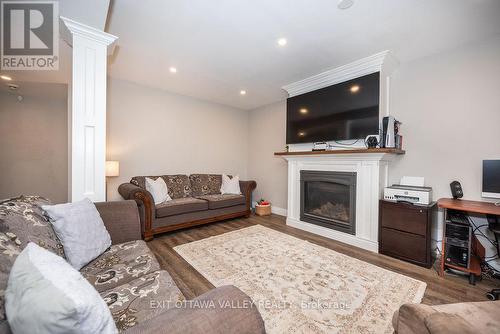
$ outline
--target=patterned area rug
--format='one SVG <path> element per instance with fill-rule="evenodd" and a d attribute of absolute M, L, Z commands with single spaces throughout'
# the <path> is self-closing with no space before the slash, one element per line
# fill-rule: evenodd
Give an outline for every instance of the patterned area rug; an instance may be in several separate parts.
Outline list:
<path fill-rule="evenodd" d="M 262 226 L 254 226 L 178 246 L 174 248 L 181 256 L 215 286 L 234 285 L 250 296 L 257 305 L 264 319 L 267 333 L 393 333 L 391 321 L 393 313 L 405 302 L 420 303 L 425 291 L 426 284 L 422 282 L 336 252 L 331 250 Z"/>

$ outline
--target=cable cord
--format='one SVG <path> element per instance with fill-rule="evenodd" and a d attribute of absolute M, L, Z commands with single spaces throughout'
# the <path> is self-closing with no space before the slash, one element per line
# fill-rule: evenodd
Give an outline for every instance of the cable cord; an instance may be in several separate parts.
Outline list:
<path fill-rule="evenodd" d="M 484 225 L 477 226 L 469 216 L 466 216 L 469 222 L 474 227 L 473 234 L 477 236 L 478 234 L 475 233 L 476 229 L 480 234 L 479 235 L 481 236 L 485 238 L 487 240 L 497 249 L 497 254 L 498 252 L 497 242 L 491 239 L 482 232 L 479 228 L 485 226 L 487 226 L 487 224 L 482 224 Z"/>

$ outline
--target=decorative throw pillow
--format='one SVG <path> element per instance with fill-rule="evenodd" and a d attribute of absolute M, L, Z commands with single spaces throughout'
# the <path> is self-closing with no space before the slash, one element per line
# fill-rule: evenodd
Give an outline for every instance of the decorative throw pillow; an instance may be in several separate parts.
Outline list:
<path fill-rule="evenodd" d="M 225 174 L 222 174 L 222 183 L 221 188 L 220 190 L 221 194 L 241 194 L 241 192 L 239 184 L 239 177 L 238 175 L 231 178 Z"/>
<path fill-rule="evenodd" d="M 106 304 L 99 294 L 81 274 L 73 268 L 62 258 L 40 247 L 33 243 L 29 243 L 16 259 L 11 271 L 6 292 L 6 310 L 8 322 L 13 333 L 49 333 L 53 334 L 62 333 L 118 333 L 110 311 Z"/>
<path fill-rule="evenodd" d="M 85 265 L 100 255 L 111 246 L 111 238 L 94 204 L 89 199 L 86 199 L 73 203 L 60 204 L 51 206 L 42 206 L 48 215 L 56 233 L 63 246 L 66 257 L 68 261 L 75 269 L 79 270 Z"/>
<path fill-rule="evenodd" d="M 163 202 L 172 200 L 168 193 L 168 189 L 166 184 L 162 177 L 159 177 L 155 180 L 146 177 L 145 179 L 146 189 L 149 193 L 150 192 L 156 205 L 157 204 L 163 203 Z"/>
<path fill-rule="evenodd" d="M 50 201 L 44 198 L 37 196 L 22 196 L 14 198 L 0 201 L 0 305 L 0 332 L 2 332 L 2 323 L 5 319 L 4 297 L 10 271 L 17 257 L 29 242 L 33 242 L 57 255 L 64 257 L 63 247 L 41 207 L 43 205 L 51 205 Z"/>

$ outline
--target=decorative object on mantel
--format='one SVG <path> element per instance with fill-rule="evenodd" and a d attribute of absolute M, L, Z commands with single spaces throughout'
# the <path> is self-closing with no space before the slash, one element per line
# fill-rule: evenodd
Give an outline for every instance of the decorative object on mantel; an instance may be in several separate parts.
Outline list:
<path fill-rule="evenodd" d="M 425 293 L 426 283 L 379 267 L 260 225 L 256 225 L 235 231 L 177 246 L 173 249 L 216 287 L 229 284 L 237 287 L 250 296 L 262 315 L 267 333 L 366 333 L 368 327 L 371 333 L 392 333 L 392 316 L 401 305 L 407 303 L 419 303 Z"/>
<path fill-rule="evenodd" d="M 381 136 L 371 135 L 365 139 L 365 145 L 366 145 L 368 149 L 372 149 L 377 147 L 378 144 L 379 146 L 379 137 Z"/>
<path fill-rule="evenodd" d="M 255 207 L 255 211 L 256 215 L 263 216 L 271 215 L 271 203 L 261 198 L 257 203 Z"/>
<path fill-rule="evenodd" d="M 312 151 L 326 151 L 329 147 L 329 145 L 325 142 L 316 142 L 313 144 L 313 148 Z"/>

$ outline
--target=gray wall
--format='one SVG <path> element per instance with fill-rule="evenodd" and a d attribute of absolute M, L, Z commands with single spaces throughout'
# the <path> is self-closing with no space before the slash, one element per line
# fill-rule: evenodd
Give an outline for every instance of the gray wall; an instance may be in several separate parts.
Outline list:
<path fill-rule="evenodd" d="M 67 86 L 59 84 L 20 83 L 19 94 L 23 95 L 23 101 L 19 102 L 16 98 L 18 94 L 13 94 L 2 89 L 0 95 L 0 198 L 8 198 L 23 194 L 30 195 L 40 195 L 48 198 L 57 203 L 65 202 L 67 198 L 68 179 L 67 174 L 68 157 L 67 138 Z"/>
<path fill-rule="evenodd" d="M 500 159 L 500 38 L 467 46 L 400 65 L 394 76 L 391 94 L 391 113 L 403 122 L 404 147 L 407 151 L 406 155 L 397 158 L 390 167 L 390 183 L 397 183 L 402 175 L 424 176 L 428 185 L 433 187 L 435 198 L 450 197 L 449 184 L 452 180 L 459 180 L 464 188 L 465 198 L 474 200 L 481 199 L 481 163 L 483 159 Z M 283 159 L 273 156 L 273 152 L 283 150 L 285 143 L 286 106 L 285 101 L 251 111 L 249 122 L 249 140 L 252 146 L 249 155 L 248 176 L 258 182 L 258 196 L 267 197 L 276 207 L 287 208 L 287 165 Z"/>
<path fill-rule="evenodd" d="M 247 176 L 248 142 L 248 112 L 183 96 L 117 79 L 108 78 L 107 151 L 107 160 L 120 160 L 120 177 L 108 178 L 108 200 L 117 200 L 122 199 L 116 190 L 120 184 L 129 181 L 131 177 L 138 175 L 184 174 L 199 173 L 218 173 L 239 174 L 244 180 Z"/>

